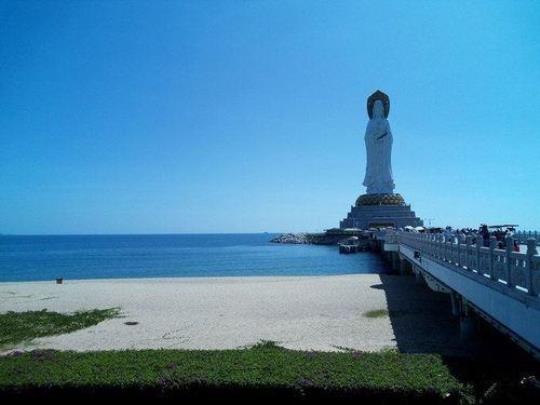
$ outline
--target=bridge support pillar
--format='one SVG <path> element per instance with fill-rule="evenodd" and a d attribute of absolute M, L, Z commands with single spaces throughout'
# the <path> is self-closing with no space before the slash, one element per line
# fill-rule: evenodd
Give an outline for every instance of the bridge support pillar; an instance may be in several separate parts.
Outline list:
<path fill-rule="evenodd" d="M 458 317 L 460 314 L 460 305 L 459 296 L 457 293 L 453 292 L 451 292 L 450 295 L 451 303 L 451 307 L 452 315 L 456 317 Z"/>
<path fill-rule="evenodd" d="M 399 273 L 400 275 L 404 275 L 405 270 L 405 266 L 404 259 L 400 258 L 399 261 Z"/>
<path fill-rule="evenodd" d="M 399 274 L 402 275 L 410 275 L 415 272 L 414 268 L 414 264 L 413 264 L 408 260 L 399 254 L 397 257 L 399 262 Z"/>
<path fill-rule="evenodd" d="M 398 271 L 398 255 L 396 252 L 392 252 L 391 254 L 392 260 L 392 272 L 395 273 Z"/>
<path fill-rule="evenodd" d="M 460 338 L 463 340 L 470 340 L 470 339 L 474 334 L 474 323 L 473 319 L 469 316 L 464 316 L 460 317 Z"/>
<path fill-rule="evenodd" d="M 422 274 L 422 272 L 418 266 L 414 264 L 410 264 L 413 275 L 414 273 L 416 283 L 418 284 L 422 284 L 424 282 L 424 278 Z"/>
<path fill-rule="evenodd" d="M 474 323 L 473 319 L 470 315 L 468 304 L 466 299 L 462 297 L 458 297 L 459 302 L 460 338 L 463 340 L 469 340 L 474 334 Z"/>

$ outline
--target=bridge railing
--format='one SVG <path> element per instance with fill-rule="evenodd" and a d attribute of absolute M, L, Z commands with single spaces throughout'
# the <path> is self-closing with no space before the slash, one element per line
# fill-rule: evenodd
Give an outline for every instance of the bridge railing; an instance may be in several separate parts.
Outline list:
<path fill-rule="evenodd" d="M 513 234 L 513 238 L 519 242 L 519 243 L 524 244 L 526 243 L 528 239 L 532 238 L 536 240 L 536 244 L 540 246 L 540 232 L 536 231 L 518 231 Z"/>
<path fill-rule="evenodd" d="M 491 237 L 489 247 L 485 247 L 480 243 L 473 243 L 473 238 L 468 235 L 464 241 L 457 242 L 454 238 L 446 238 L 441 234 L 402 232 L 390 232 L 386 239 L 390 238 L 419 252 L 421 256 L 433 259 L 447 266 L 469 271 L 503 285 L 517 292 L 538 298 L 540 293 L 540 257 L 538 253 L 536 239 L 530 237 L 527 241 L 527 249 L 525 253 L 513 251 L 513 237 L 506 237 L 506 249 L 498 249 L 495 237 Z"/>

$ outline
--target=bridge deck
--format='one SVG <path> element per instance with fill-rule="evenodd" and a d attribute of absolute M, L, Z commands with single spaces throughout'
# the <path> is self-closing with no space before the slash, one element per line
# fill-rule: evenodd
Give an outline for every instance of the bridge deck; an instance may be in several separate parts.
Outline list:
<path fill-rule="evenodd" d="M 514 252 L 510 249 L 504 250 L 496 249 L 494 240 L 489 247 L 473 245 L 470 237 L 465 244 L 446 241 L 442 235 L 404 232 L 388 232 L 381 237 L 385 240 L 385 250 L 398 251 L 401 257 L 409 261 L 417 271 L 429 274 L 449 289 L 465 299 L 472 308 L 495 324 L 506 330 L 523 345 L 539 356 L 540 352 L 540 258 L 536 251 L 536 240 L 529 238 L 527 252 Z"/>

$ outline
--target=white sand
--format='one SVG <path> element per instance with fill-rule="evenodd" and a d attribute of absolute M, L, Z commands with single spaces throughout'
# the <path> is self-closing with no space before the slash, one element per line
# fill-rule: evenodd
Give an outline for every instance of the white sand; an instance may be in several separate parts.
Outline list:
<path fill-rule="evenodd" d="M 48 309 L 52 311 L 67 312 L 86 309 L 120 307 L 124 317 L 105 321 L 95 326 L 69 334 L 37 339 L 26 345 L 19 345 L 17 349 L 47 348 L 82 351 L 120 349 L 168 348 L 206 349 L 237 348 L 255 344 L 262 340 L 273 340 L 285 348 L 332 351 L 342 347 L 371 351 L 397 346 L 389 317 L 368 318 L 363 315 L 367 311 L 387 308 L 384 289 L 369 287 L 382 284 L 378 274 L 337 276 L 300 277 L 186 278 L 67 281 L 62 285 L 49 282 L 0 283 L 0 312 Z M 127 326 L 125 321 L 137 321 L 139 325 Z"/>

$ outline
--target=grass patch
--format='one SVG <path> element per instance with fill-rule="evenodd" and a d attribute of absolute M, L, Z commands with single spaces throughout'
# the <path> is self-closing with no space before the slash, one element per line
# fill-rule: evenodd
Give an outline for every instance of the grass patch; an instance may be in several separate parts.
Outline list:
<path fill-rule="evenodd" d="M 364 316 L 368 318 L 374 318 L 385 317 L 389 315 L 389 314 L 388 310 L 384 309 L 379 309 L 377 310 L 371 310 L 364 313 Z"/>
<path fill-rule="evenodd" d="M 9 312 L 0 314 L 0 346 L 12 345 L 39 337 L 68 333 L 91 326 L 95 325 L 105 320 L 118 316 L 120 310 L 114 307 L 109 309 L 97 309 L 86 311 L 81 311 L 70 314 L 63 314 L 55 312 L 50 312 L 46 310 L 38 311 L 16 312 Z"/>
<path fill-rule="evenodd" d="M 321 392 L 383 392 L 399 395 L 428 396 L 432 398 L 443 398 L 456 395 L 463 386 L 450 372 L 439 355 L 417 354 L 405 354 L 391 351 L 376 353 L 303 352 L 284 349 L 267 342 L 250 348 L 238 350 L 195 351 L 169 350 L 114 351 L 86 353 L 43 351 L 22 353 L 0 358 L 0 393 L 28 389 L 53 389 L 101 390 L 125 390 L 131 387 L 143 392 L 181 391 L 185 393 L 194 387 L 209 389 L 223 387 L 229 390 L 284 390 L 295 393 L 317 390 Z"/>

